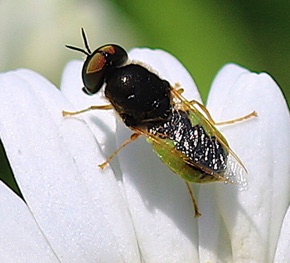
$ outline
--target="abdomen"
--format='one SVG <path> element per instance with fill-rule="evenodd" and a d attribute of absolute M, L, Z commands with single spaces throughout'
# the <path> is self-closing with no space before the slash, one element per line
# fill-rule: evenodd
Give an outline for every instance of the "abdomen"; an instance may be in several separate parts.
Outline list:
<path fill-rule="evenodd" d="M 205 129 L 201 125 L 192 123 L 189 116 L 186 112 L 179 110 L 173 110 L 172 114 L 166 122 L 153 126 L 147 128 L 147 130 L 152 136 L 147 138 L 147 141 L 152 144 L 154 150 L 161 160 L 174 172 L 180 176 L 185 180 L 190 182 L 201 183 L 217 181 L 222 180 L 222 176 L 226 169 L 227 156 L 228 154 L 221 143 L 217 139 L 216 137 L 208 135 Z"/>

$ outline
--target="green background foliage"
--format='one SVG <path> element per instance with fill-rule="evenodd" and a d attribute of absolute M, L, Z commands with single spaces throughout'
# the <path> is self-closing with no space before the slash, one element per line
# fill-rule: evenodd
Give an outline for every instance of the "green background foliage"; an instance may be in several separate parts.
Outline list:
<path fill-rule="evenodd" d="M 115 0 L 117 5 L 131 20 L 145 36 L 142 45 L 164 49 L 175 55 L 187 68 L 197 83 L 204 99 L 205 99 L 214 76 L 225 63 L 234 62 L 243 66 L 253 71 L 269 73 L 278 82 L 286 97 L 290 98 L 290 22 L 290 2 L 286 1 L 242 1 L 223 1 L 163 0 L 156 1 L 152 0 L 143 1 Z"/>
<path fill-rule="evenodd" d="M 84 1 L 55 1 L 56 8 L 50 10 L 53 14 L 46 14 L 46 19 L 52 23 L 55 21 L 60 25 L 67 22 L 66 30 L 60 34 L 68 39 L 60 45 L 56 45 L 57 36 L 49 35 L 52 39 L 45 51 L 41 46 L 40 52 L 46 54 L 50 48 L 57 46 L 59 52 L 66 53 L 64 57 L 50 55 L 57 61 L 34 64 L 28 64 L 30 68 L 40 72 L 50 80 L 58 85 L 61 73 L 50 72 L 51 69 L 60 69 L 71 57 L 80 58 L 79 54 L 68 53 L 64 48 L 64 44 L 73 44 L 72 39 L 68 36 L 69 30 L 74 31 L 78 40 L 76 45 L 80 45 L 79 27 L 91 28 L 87 31 L 92 49 L 105 42 L 117 42 L 128 49 L 138 46 L 144 46 L 163 49 L 171 53 L 179 59 L 192 75 L 205 102 L 212 81 L 219 69 L 226 63 L 233 62 L 243 66 L 252 71 L 259 72 L 263 71 L 268 73 L 277 81 L 289 103 L 290 99 L 290 1 L 252 1 L 244 0 L 226 1 L 162 0 L 140 0 Z M 102 16 L 102 21 L 95 24 L 85 21 L 87 17 L 76 20 L 72 19 L 90 9 L 92 16 L 98 17 L 98 3 L 106 3 L 110 3 L 110 11 Z M 12 181 L 11 171 L 5 157 L 3 148 L 0 155 L 0 178 L 15 190 L 16 188 Z M 106 25 L 118 31 L 117 37 L 108 30 L 108 35 L 96 41 L 91 29 L 95 28 L 97 32 Z M 28 65 L 21 60 L 21 54 L 16 52 L 16 61 L 11 65 L 2 67 L 1 71 Z M 121 17 L 127 21 L 127 26 L 106 21 L 112 16 Z M 0 54 L 5 53 L 9 58 L 9 62 L 14 61 L 10 56 L 14 52 L 6 47 Z M 35 18 L 35 24 L 43 22 L 43 16 Z M 46 63 L 48 68 L 47 72 L 38 68 Z M 53 34 L 53 30 L 49 32 L 46 28 L 40 32 Z M 77 14 L 75 9 L 70 9 L 70 3 L 77 7 Z M 2 24 L 11 25 L 10 21 L 2 21 Z M 26 21 L 19 21 L 19 27 L 24 25 Z M 19 41 L 14 41 L 19 52 Z M 16 15 L 9 18 L 15 22 Z M 15 7 L 11 12 L 15 13 Z M 30 55 L 33 56 L 33 49 Z"/>

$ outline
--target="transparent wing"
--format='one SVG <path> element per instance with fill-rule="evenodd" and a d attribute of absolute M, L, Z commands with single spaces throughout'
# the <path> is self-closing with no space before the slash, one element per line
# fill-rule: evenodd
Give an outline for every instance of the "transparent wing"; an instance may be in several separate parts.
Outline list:
<path fill-rule="evenodd" d="M 228 157 L 227 164 L 227 168 L 225 174 L 224 172 L 224 177 L 226 180 L 226 182 L 231 182 L 229 183 L 237 184 L 239 188 L 239 190 L 244 191 L 248 189 L 247 174 L 247 172 L 245 168 L 241 165 L 239 160 L 238 160 L 230 153 Z"/>

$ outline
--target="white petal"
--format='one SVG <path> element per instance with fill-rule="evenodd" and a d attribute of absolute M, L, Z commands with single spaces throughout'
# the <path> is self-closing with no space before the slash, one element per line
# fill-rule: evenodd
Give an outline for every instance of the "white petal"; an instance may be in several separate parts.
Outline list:
<path fill-rule="evenodd" d="M 220 257 L 225 257 L 224 260 L 228 260 L 227 255 L 228 250 L 224 251 L 227 248 L 220 248 L 222 239 L 224 244 L 228 241 L 229 237 L 225 240 L 220 238 L 225 228 L 221 219 L 221 215 L 219 211 L 216 195 L 215 185 L 210 185 L 201 185 L 199 195 L 198 197 L 201 211 L 203 211 L 203 220 L 199 220 L 199 237 L 200 247 L 199 249 L 201 262 L 217 262 Z M 220 117 L 223 111 L 223 104 L 230 92 L 232 87 L 236 82 L 240 75 L 249 71 L 233 64 L 229 64 L 223 68 L 217 76 L 216 76 L 208 97 L 207 107 L 210 111 L 210 113 L 214 120 L 221 121 Z M 219 108 L 216 104 L 220 104 Z"/>
<path fill-rule="evenodd" d="M 1 217 L 0 232 L 0 248 L 1 262 L 11 263 L 22 262 L 59 262 L 56 256 L 38 226 L 35 222 L 33 217 L 25 203 L 0 181 L 0 213 Z"/>
<path fill-rule="evenodd" d="M 220 248 L 219 249 L 220 241 L 220 234 L 222 230 L 221 227 L 221 217 L 215 198 L 214 191 L 215 193 L 214 185 L 210 184 L 211 185 L 200 185 L 198 199 L 199 204 L 199 208 L 202 213 L 202 215 L 199 220 L 199 250 L 200 262 L 218 262 L 218 256 Z"/>
<path fill-rule="evenodd" d="M 225 135 L 231 147 L 238 155 L 248 170 L 248 190 L 241 192 L 234 186 L 216 185 L 216 191 L 211 198 L 216 201 L 222 215 L 224 225 L 229 235 L 230 243 L 226 244 L 227 240 L 223 243 L 225 247 L 221 254 L 222 259 L 232 257 L 233 262 L 247 262 L 252 261 L 263 262 L 272 261 L 277 243 L 280 226 L 289 203 L 290 164 L 288 160 L 290 153 L 290 140 L 288 135 L 290 131 L 289 114 L 285 101 L 275 82 L 266 74 L 259 74 L 249 73 L 230 65 L 220 72 L 213 85 L 213 89 L 220 89 L 210 94 L 208 107 L 217 121 L 236 118 L 249 113 L 254 110 L 258 113 L 258 118 L 256 118 L 220 128 Z M 235 78 L 226 81 L 232 70 Z M 200 226 L 200 231 L 208 226 Z M 225 86 L 230 83 L 231 87 Z M 220 114 L 215 113 L 216 109 Z"/>
<path fill-rule="evenodd" d="M 116 262 L 130 261 L 135 262 L 139 259 L 138 250 L 133 229 L 127 209 L 123 200 L 120 196 L 118 185 L 110 168 L 102 171 L 97 166 L 104 158 L 94 137 L 84 122 L 77 118 L 62 118 L 61 110 L 72 108 L 58 90 L 39 75 L 27 70 L 22 70 L 0 75 L 1 90 L 0 95 L 1 104 L 0 119 L 0 133 L 9 159 L 18 183 L 26 201 L 36 220 L 51 246 L 61 260 L 68 262 L 85 262 L 89 261 L 106 262 L 110 260 Z"/>
<path fill-rule="evenodd" d="M 106 105 L 110 103 L 104 98 L 102 90 L 94 95 L 90 96 L 86 94 L 82 91 L 83 83 L 81 78 L 81 74 L 83 62 L 79 61 L 71 61 L 65 68 L 62 80 L 61 87 L 61 91 L 69 100 L 74 106 L 73 110 L 77 110 L 81 110 L 94 105 Z M 114 135 L 116 131 L 116 117 L 115 113 L 111 110 L 94 110 L 83 114 L 78 115 L 77 118 L 84 119 L 89 126 L 98 141 L 105 156 L 109 156 L 116 148 L 116 143 Z M 118 163 L 113 161 L 114 167 Z M 65 110 L 72 110 L 71 108 Z"/>
<path fill-rule="evenodd" d="M 223 108 L 222 106 L 221 108 L 222 103 L 226 100 L 230 93 L 232 88 L 235 84 L 241 75 L 245 73 L 249 73 L 249 71 L 237 65 L 233 64 L 226 64 L 228 65 L 224 66 L 216 76 L 213 83 L 212 82 L 212 87 L 210 90 L 208 97 L 207 107 L 209 107 L 214 108 L 210 105 L 213 104 L 216 106 L 213 111 L 210 112 L 214 120 L 218 121 L 222 114 Z M 216 101 L 213 100 L 216 99 Z"/>
<path fill-rule="evenodd" d="M 139 247 L 145 262 L 197 262 L 198 258 L 197 249 L 197 220 L 194 216 L 193 208 L 190 197 L 183 180 L 173 173 L 161 162 L 153 151 L 151 146 L 142 138 L 132 143 L 120 152 L 119 157 L 128 202 L 130 211 L 138 238 Z M 179 81 L 185 88 L 190 87 L 193 94 L 197 93 L 194 83 L 188 78 L 188 74 L 177 60 L 173 58 L 168 54 L 162 51 L 141 50 L 134 50 L 129 56 L 148 64 L 162 76 L 168 80 L 172 71 L 180 73 L 172 83 Z M 132 132 L 122 124 L 117 125 L 117 140 L 120 144 L 129 137 Z M 181 72 L 186 72 L 184 76 Z M 166 75 L 167 70 L 169 75 Z"/>
<path fill-rule="evenodd" d="M 290 207 L 288 207 L 288 209 L 283 221 L 282 227 L 281 227 L 279 239 L 276 251 L 274 262 L 277 263 L 281 263 L 290 262 L 290 249 L 289 251 L 290 243 Z"/>

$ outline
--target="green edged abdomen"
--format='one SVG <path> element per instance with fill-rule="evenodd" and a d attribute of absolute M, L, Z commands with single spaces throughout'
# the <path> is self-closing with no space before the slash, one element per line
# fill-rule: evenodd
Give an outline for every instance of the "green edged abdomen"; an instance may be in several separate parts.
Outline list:
<path fill-rule="evenodd" d="M 203 183 L 217 181 L 221 180 L 226 167 L 228 153 L 225 148 L 214 135 L 210 135 L 206 132 L 206 128 L 199 124 L 193 124 L 189 116 L 186 112 L 178 110 L 174 110 L 171 117 L 166 122 L 148 128 L 148 132 L 152 134 L 152 138 L 147 138 L 148 142 L 152 144 L 154 150 L 161 160 L 174 172 L 180 176 L 186 181 L 198 183 Z"/>

